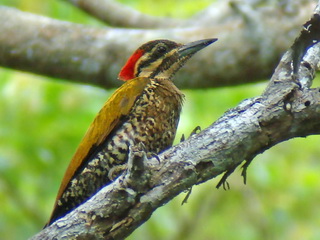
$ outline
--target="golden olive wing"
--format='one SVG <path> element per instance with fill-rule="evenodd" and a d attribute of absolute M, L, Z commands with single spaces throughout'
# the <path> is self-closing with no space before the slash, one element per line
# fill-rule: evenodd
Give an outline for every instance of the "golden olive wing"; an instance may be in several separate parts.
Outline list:
<path fill-rule="evenodd" d="M 142 93 L 144 88 L 151 81 L 147 78 L 136 78 L 126 82 L 119 88 L 115 92 L 108 100 L 104 105 L 90 126 L 81 142 L 68 167 L 65 174 L 63 179 L 57 196 L 55 206 L 58 200 L 60 199 L 68 184 L 72 179 L 74 175 L 77 170 L 92 151 L 105 141 L 105 140 L 111 132 L 119 122 L 121 116 L 129 114 L 130 111 L 135 101 Z"/>

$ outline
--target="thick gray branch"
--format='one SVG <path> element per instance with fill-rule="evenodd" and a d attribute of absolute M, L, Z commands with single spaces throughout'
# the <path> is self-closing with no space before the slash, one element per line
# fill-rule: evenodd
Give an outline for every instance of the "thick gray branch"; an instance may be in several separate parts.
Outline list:
<path fill-rule="evenodd" d="M 226 15 L 218 14 L 220 20 L 214 15 L 215 11 L 210 7 L 200 16 L 196 16 L 188 20 L 193 23 L 185 27 L 150 30 L 132 29 L 96 28 L 51 19 L 5 7 L 0 7 L 0 65 L 7 67 L 55 77 L 69 79 L 76 82 L 99 85 L 105 88 L 115 87 L 121 84 L 116 78 L 121 67 L 132 52 L 143 43 L 151 39 L 166 38 L 182 42 L 187 42 L 199 39 L 217 37 L 220 41 L 194 57 L 178 74 L 176 82 L 180 88 L 200 88 L 238 84 L 246 82 L 256 81 L 270 76 L 279 57 L 287 48 L 301 25 L 307 18 L 307 12 L 311 11 L 314 2 L 306 3 L 298 8 L 291 11 L 280 9 L 276 6 L 265 8 L 258 8 L 254 11 L 247 5 L 241 8 L 224 2 L 217 5 Z"/>
<path fill-rule="evenodd" d="M 133 153 L 128 172 L 119 177 L 116 181 L 104 188 L 91 199 L 66 216 L 45 229 L 32 239 L 48 239 L 69 237 L 76 237 L 80 239 L 123 239 L 149 218 L 155 210 L 182 192 L 195 185 L 213 178 L 224 172 L 231 172 L 245 160 L 250 161 L 258 154 L 280 142 L 296 137 L 302 137 L 313 134 L 320 134 L 320 96 L 319 89 L 311 89 L 303 85 L 300 80 L 305 82 L 312 81 L 315 71 L 319 69 L 320 55 L 310 56 L 320 52 L 320 45 L 317 35 L 312 46 L 305 46 L 302 39 L 302 48 L 297 49 L 294 45 L 282 58 L 266 90 L 261 96 L 243 101 L 235 108 L 230 110 L 208 128 L 194 136 L 159 155 L 160 164 L 156 158 L 145 162 L 143 154 Z M 302 51 L 301 57 L 304 57 L 297 77 L 294 73 L 293 69 L 294 61 L 292 51 Z M 315 18 L 315 25 L 320 25 L 320 18 Z M 143 171 L 142 175 L 137 175 L 135 171 Z M 311 27 L 310 34 L 314 34 L 313 30 L 318 30 Z M 136 161 L 138 166 L 133 166 Z M 316 11 L 319 15 L 319 7 Z M 303 34 L 299 36 L 303 38 Z"/>

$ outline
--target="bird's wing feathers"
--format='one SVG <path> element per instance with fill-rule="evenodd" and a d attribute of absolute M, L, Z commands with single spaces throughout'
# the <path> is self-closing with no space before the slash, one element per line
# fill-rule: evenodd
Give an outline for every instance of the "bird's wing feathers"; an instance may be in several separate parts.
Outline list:
<path fill-rule="evenodd" d="M 135 101 L 141 94 L 146 85 L 151 81 L 147 78 L 136 78 L 126 82 L 119 88 L 115 92 L 108 100 L 104 105 L 90 126 L 81 142 L 68 167 L 65 174 L 63 179 L 56 199 L 56 203 L 60 199 L 68 184 L 73 178 L 75 173 L 91 152 L 101 145 L 119 122 L 121 116 L 129 114 L 130 111 Z"/>

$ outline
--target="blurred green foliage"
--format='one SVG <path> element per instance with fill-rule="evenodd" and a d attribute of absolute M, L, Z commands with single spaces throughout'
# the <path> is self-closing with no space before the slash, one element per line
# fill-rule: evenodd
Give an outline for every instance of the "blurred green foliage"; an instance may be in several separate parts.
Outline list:
<path fill-rule="evenodd" d="M 44 77 L 1 68 L 0 73 L 0 225 L 1 239 L 26 239 L 40 230 L 48 219 L 62 177 L 70 159 L 90 123 L 105 101 L 112 92 L 89 86 L 71 84 L 66 81 L 59 81 Z M 185 194 L 182 194 L 168 204 L 156 211 L 150 220 L 132 234 L 128 239 L 167 239 L 177 240 L 192 239 L 207 240 L 211 239 L 228 240 L 288 239 L 292 240 L 305 239 L 320 239 L 320 209 L 319 205 L 320 191 L 319 136 L 297 139 L 282 143 L 258 156 L 249 168 L 247 187 L 243 183 L 238 169 L 230 178 L 231 191 L 216 190 L 217 178 L 194 188 L 187 204 L 180 206 Z M 206 127 L 230 108 L 235 106 L 243 99 L 259 95 L 265 87 L 264 83 L 226 88 L 186 91 L 186 101 L 182 115 L 177 138 L 183 133 L 189 134 L 195 126 Z M 54 1 L 0 0 L 0 4 L 15 7 L 19 9 L 59 19 L 90 25 L 102 26 L 104 25 L 64 1 Z M 207 0 L 194 1 L 188 0 L 171 1 L 135 0 L 121 0 L 121 2 L 149 14 L 166 16 L 187 17 L 209 5 L 211 1 Z"/>

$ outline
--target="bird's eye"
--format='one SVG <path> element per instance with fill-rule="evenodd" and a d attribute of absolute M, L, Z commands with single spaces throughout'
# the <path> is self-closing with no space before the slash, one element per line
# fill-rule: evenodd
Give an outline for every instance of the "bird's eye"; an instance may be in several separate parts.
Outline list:
<path fill-rule="evenodd" d="M 164 46 L 162 45 L 157 47 L 157 51 L 160 53 L 165 53 L 167 50 L 168 49 Z"/>

